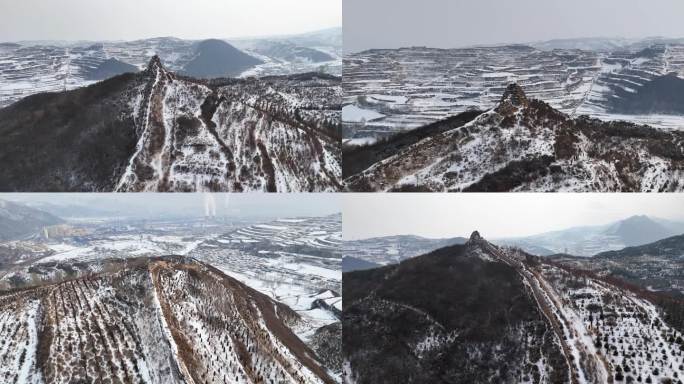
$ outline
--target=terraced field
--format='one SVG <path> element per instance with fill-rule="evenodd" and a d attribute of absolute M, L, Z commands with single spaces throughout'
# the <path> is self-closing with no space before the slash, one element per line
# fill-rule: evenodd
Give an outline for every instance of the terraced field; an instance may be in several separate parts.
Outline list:
<path fill-rule="evenodd" d="M 197 246 L 189 255 L 207 263 L 278 301 L 286 304 L 298 312 L 307 322 L 298 330 L 298 334 L 307 341 L 313 334 L 319 328 L 339 321 L 339 312 L 342 308 L 341 286 L 342 282 L 341 263 L 342 259 L 341 220 L 340 214 L 316 218 L 287 218 L 263 224 L 256 224 L 236 229 L 205 241 Z"/>
<path fill-rule="evenodd" d="M 441 239 L 433 239 L 409 235 L 399 235 L 395 236 L 379 237 L 359 240 L 345 240 L 343 245 L 344 249 L 344 257 L 351 257 L 381 265 L 395 264 L 409 258 L 428 253 L 434 250 L 451 245 L 464 243 L 467 239 L 460 237 Z"/>
<path fill-rule="evenodd" d="M 508 83 L 518 83 L 529 97 L 542 100 L 559 110 L 572 116 L 583 114 L 605 120 L 622 119 L 663 128 L 677 128 L 684 125 L 684 120 L 676 114 L 628 112 L 619 107 L 623 99 L 627 99 L 651 82 L 669 74 L 681 77 L 684 73 L 684 44 L 657 45 L 644 49 L 622 49 L 614 51 L 585 51 L 577 49 L 543 50 L 523 45 L 454 49 L 437 49 L 418 47 L 389 50 L 371 50 L 347 55 L 344 59 L 344 82 L 345 96 L 343 114 L 345 139 L 357 139 L 351 143 L 367 142 L 369 138 L 385 137 L 397 131 L 415 128 L 464 111 L 470 108 L 489 109 L 500 99 Z"/>
<path fill-rule="evenodd" d="M 89 74 L 107 59 L 115 57 L 120 61 L 133 65 L 140 70 L 144 69 L 151 56 L 157 52 L 165 58 L 165 64 L 178 71 L 189 58 L 191 43 L 180 39 L 160 38 L 128 42 L 90 44 L 86 45 L 70 44 L 63 46 L 46 45 L 0 44 L 0 103 L 0 107 L 8 105 L 28 95 L 43 92 L 54 92 L 74 89 L 94 83 L 99 79 L 90 78 Z"/>

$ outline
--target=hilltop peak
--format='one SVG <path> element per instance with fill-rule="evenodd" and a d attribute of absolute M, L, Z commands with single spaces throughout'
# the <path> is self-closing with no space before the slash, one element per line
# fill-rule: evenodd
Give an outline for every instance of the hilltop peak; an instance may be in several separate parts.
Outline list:
<path fill-rule="evenodd" d="M 606 231 L 607 234 L 620 237 L 626 246 L 636 246 L 646 244 L 678 234 L 660 223 L 645 215 L 634 215 L 613 224 Z"/>
<path fill-rule="evenodd" d="M 183 67 L 184 74 L 194 77 L 203 78 L 227 77 L 236 76 L 250 68 L 263 63 L 263 61 L 244 52 L 225 41 L 217 39 L 208 39 L 197 43 L 195 46 L 195 57 Z"/>
<path fill-rule="evenodd" d="M 489 244 L 489 242 L 484 238 L 480 235 L 479 230 L 478 232 L 477 230 L 472 232 L 469 239 L 465 244 L 470 247 L 475 248 L 482 249 L 484 245 L 485 246 Z"/>
<path fill-rule="evenodd" d="M 522 87 L 516 83 L 510 83 L 507 87 L 503 94 L 500 102 L 503 103 L 507 102 L 514 106 L 518 107 L 527 106 L 528 100 Z"/>
<path fill-rule="evenodd" d="M 478 231 L 473 231 L 471 235 L 470 236 L 470 241 L 476 241 L 483 240 L 483 239 Z"/>
<path fill-rule="evenodd" d="M 155 54 L 150 60 L 147 66 L 147 71 L 150 72 L 155 72 L 158 70 L 163 70 L 163 65 L 161 60 L 159 56 Z"/>
<path fill-rule="evenodd" d="M 621 221 L 626 222 L 633 221 L 631 222 L 642 221 L 653 221 L 649 216 L 645 215 L 633 215 Z"/>

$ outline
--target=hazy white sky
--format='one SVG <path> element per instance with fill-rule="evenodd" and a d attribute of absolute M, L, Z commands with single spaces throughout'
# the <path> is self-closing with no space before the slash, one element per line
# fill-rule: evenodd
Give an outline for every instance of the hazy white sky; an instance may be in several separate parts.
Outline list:
<path fill-rule="evenodd" d="M 420 0 L 344 0 L 344 49 L 351 52 L 372 48 L 395 48 L 415 45 L 448 48 L 470 45 L 525 42 L 563 38 L 594 37 L 642 37 L 653 36 L 684 37 L 684 1 L 677 0 Z"/>
<path fill-rule="evenodd" d="M 107 193 L 2 193 L 0 199 L 26 203 L 37 202 L 63 206 L 85 206 L 108 212 L 115 216 L 129 216 L 154 218 L 158 216 L 183 216 L 200 217 L 204 216 L 208 206 L 215 207 L 216 216 L 254 217 L 266 218 L 302 216 L 322 216 L 341 212 L 341 200 L 338 194 L 322 193 L 303 193 L 281 194 L 246 193 L 229 194 L 225 193 L 137 193 L 124 194 Z"/>
<path fill-rule="evenodd" d="M 684 194 L 640 194 L 618 193 L 608 194 L 586 193 L 531 194 L 525 193 L 488 193 L 472 194 L 468 193 L 396 194 L 344 194 L 342 199 L 343 219 L 343 239 L 348 240 L 390 235 L 411 234 L 436 238 L 462 236 L 467 237 L 476 229 L 486 238 L 515 237 L 529 235 L 576 226 L 605 224 L 634 215 L 645 215 L 674 220 L 684 220 Z"/>
<path fill-rule="evenodd" d="M 342 25 L 342 0 L 0 0 L 0 41 L 37 40 L 131 40 L 150 37 L 169 36 L 191 39 L 278 35 L 302 33 Z"/>

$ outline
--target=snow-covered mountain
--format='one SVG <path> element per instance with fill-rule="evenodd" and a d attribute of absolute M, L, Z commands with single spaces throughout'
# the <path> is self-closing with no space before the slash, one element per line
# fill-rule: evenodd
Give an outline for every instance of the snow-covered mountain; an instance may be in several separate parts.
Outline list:
<path fill-rule="evenodd" d="M 492 240 L 496 245 L 517 247 L 533 255 L 546 256 L 561 254 L 583 257 L 590 257 L 600 253 L 605 253 L 631 247 L 643 246 L 676 235 L 684 234 L 684 223 L 650 217 L 643 215 L 636 215 L 604 225 L 574 227 L 522 237 L 498 238 Z M 343 271 L 349 271 L 399 263 L 406 259 L 428 253 L 447 246 L 465 243 L 467 239 L 462 237 L 443 239 L 433 239 L 410 235 L 397 235 L 356 240 L 345 240 L 343 244 Z M 349 257 L 348 270 L 344 265 Z"/>
<path fill-rule="evenodd" d="M 285 37 L 290 41 L 299 45 L 312 48 L 315 47 L 323 47 L 327 46 L 334 47 L 341 52 L 343 41 L 343 31 L 342 27 L 333 27 L 325 29 L 319 30 Z"/>
<path fill-rule="evenodd" d="M 344 273 L 344 335 L 345 378 L 348 382 L 405 383 L 441 382 L 458 383 L 487 382 L 550 383 L 675 382 L 684 372 L 681 345 L 684 324 L 681 320 L 681 301 L 634 289 L 619 281 L 602 278 L 597 275 L 551 263 L 513 248 L 494 246 L 474 232 L 467 244 L 448 247 L 392 265 L 364 271 Z"/>
<path fill-rule="evenodd" d="M 241 76 L 249 76 L 280 75 L 312 71 L 321 71 L 338 76 L 342 76 L 342 27 L 337 27 L 295 35 L 258 38 L 233 39 L 228 42 L 265 62 L 242 73 Z"/>
<path fill-rule="evenodd" d="M 50 383 L 96 382 L 181 383 L 195 382 L 218 383 L 284 382 L 293 383 L 330 383 L 334 382 L 309 348 L 296 337 L 290 328 L 300 320 L 296 312 L 205 264 L 184 257 L 162 257 L 104 261 L 69 280 L 0 295 L 1 331 L 4 347 L 0 353 L 0 374 L 5 382 Z"/>
<path fill-rule="evenodd" d="M 4 165 L 0 171 L 0 189 L 8 191 L 333 191 L 340 189 L 341 163 L 339 136 L 340 78 L 318 73 L 260 78 L 203 80 L 178 75 L 162 66 L 161 58 L 154 56 L 144 71 L 134 74 L 125 74 L 73 91 L 31 96 L 0 110 L 0 159 Z"/>
<path fill-rule="evenodd" d="M 573 117 L 585 115 L 606 121 L 623 120 L 664 129 L 681 129 L 684 125 L 684 109 L 682 101 L 684 72 L 684 41 L 675 39 L 648 39 L 637 41 L 622 39 L 571 39 L 538 43 L 535 47 L 528 45 L 513 45 L 451 49 L 437 49 L 421 47 L 371 50 L 345 55 L 344 62 L 345 97 L 343 110 L 344 137 L 354 143 L 390 136 L 399 131 L 413 129 L 475 107 L 482 110 L 493 108 L 507 85 L 514 82 L 520 84 L 527 94 Z"/>
<path fill-rule="evenodd" d="M 111 272 L 118 276 L 137 266 L 140 260 L 160 260 L 166 263 L 167 255 L 184 256 L 168 262 L 200 264 L 262 294 L 284 311 L 296 314 L 296 319 L 286 324 L 298 341 L 306 345 L 330 376 L 338 382 L 341 371 L 341 313 L 342 307 L 341 284 L 341 214 L 319 217 L 293 217 L 274 220 L 260 220 L 240 218 L 225 218 L 127 219 L 115 217 L 78 218 L 68 222 L 73 227 L 50 236 L 21 241 L 0 242 L 0 300 L 11 292 L 49 286 L 61 286 L 76 278 L 89 278 L 104 272 Z M 199 295 L 194 286 L 183 288 L 189 302 L 195 303 Z M 211 295 L 225 294 L 219 287 L 212 287 Z M 209 314 L 216 309 L 203 307 L 202 311 Z M 195 356 L 197 360 L 209 359 L 205 356 Z M 114 288 L 125 287 L 124 282 Z"/>
<path fill-rule="evenodd" d="M 331 29 L 298 35 L 248 39 L 233 39 L 185 40 L 172 37 L 162 37 L 128 41 L 99 41 L 65 42 L 24 41 L 16 43 L 0 43 L 0 107 L 4 107 L 34 93 L 62 91 L 78 88 L 122 73 L 143 70 L 153 56 L 158 55 L 166 67 L 173 71 L 197 77 L 253 76 L 286 75 L 316 71 L 322 71 L 341 76 L 341 29 Z"/>
<path fill-rule="evenodd" d="M 461 119 L 457 116 L 415 130 L 431 130 L 427 136 L 417 135 L 413 142 L 404 142 L 404 135 L 397 136 L 402 142 L 394 147 L 392 138 L 364 148 L 376 162 L 364 170 L 345 178 L 346 186 L 353 191 L 650 191 L 684 191 L 684 131 L 667 131 L 625 122 L 606 122 L 584 116 L 574 117 L 559 111 L 543 101 L 528 98 L 519 84 L 509 84 L 496 106 L 482 114 L 471 114 L 468 119 Z M 353 163 L 357 160 L 345 154 L 344 159 Z M 451 126 L 434 130 L 435 125 Z"/>
<path fill-rule="evenodd" d="M 195 44 L 193 55 L 191 60 L 184 65 L 181 73 L 192 77 L 203 78 L 216 78 L 233 76 L 237 76 L 246 70 L 264 62 L 243 52 L 224 41 L 216 39 L 208 39 Z"/>
<path fill-rule="evenodd" d="M 670 222 L 641 215 L 637 215 L 605 225 L 576 227 L 555 231 L 519 238 L 495 239 L 497 244 L 521 247 L 528 252 L 539 255 L 547 255 L 564 253 L 577 256 L 592 256 L 599 253 L 623 249 L 629 247 L 647 244 L 672 236 L 682 234 L 684 230 L 678 232 L 677 229 L 681 229 L 681 223 Z M 538 250 L 545 250 L 543 253 Z"/>

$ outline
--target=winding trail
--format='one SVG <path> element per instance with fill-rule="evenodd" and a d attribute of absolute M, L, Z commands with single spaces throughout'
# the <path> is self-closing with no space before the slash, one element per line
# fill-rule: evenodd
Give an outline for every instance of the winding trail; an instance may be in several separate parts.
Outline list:
<path fill-rule="evenodd" d="M 528 286 L 538 306 L 550 323 L 569 369 L 569 381 L 573 384 L 598 383 L 609 383 L 612 378 L 607 362 L 599 358 L 599 354 L 595 349 L 591 339 L 579 341 L 579 338 L 586 337 L 584 328 L 580 321 L 569 321 L 568 317 L 576 320 L 576 316 L 569 311 L 562 303 L 551 286 L 539 272 L 527 266 L 516 257 L 492 245 L 488 245 L 492 254 L 500 260 L 515 269 L 521 276 L 525 285 Z"/>

